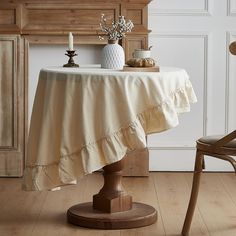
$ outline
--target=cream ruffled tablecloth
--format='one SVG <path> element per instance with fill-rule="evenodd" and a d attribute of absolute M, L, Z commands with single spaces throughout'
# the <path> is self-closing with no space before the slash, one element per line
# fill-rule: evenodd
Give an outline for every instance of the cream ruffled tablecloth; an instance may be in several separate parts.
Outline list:
<path fill-rule="evenodd" d="M 120 160 L 125 156 L 126 152 L 138 148 L 146 147 L 146 134 L 167 130 L 178 125 L 178 113 L 190 111 L 190 103 L 196 102 L 196 97 L 186 71 L 182 69 L 172 68 L 161 68 L 161 72 L 127 72 L 101 69 L 97 67 L 85 68 L 74 68 L 53 67 L 41 69 L 32 113 L 26 164 L 23 181 L 23 190 L 46 190 L 68 184 L 75 180 L 104 166 Z"/>

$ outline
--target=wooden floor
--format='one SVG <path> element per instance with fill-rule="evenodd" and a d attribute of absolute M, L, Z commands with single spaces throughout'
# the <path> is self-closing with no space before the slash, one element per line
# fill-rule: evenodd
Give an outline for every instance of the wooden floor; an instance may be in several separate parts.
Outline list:
<path fill-rule="evenodd" d="M 100 173 L 96 173 L 83 178 L 77 185 L 65 187 L 61 191 L 47 192 L 27 192 L 21 191 L 21 179 L 13 178 L 0 178 L 0 236 L 40 236 L 103 236 L 159 236 L 164 235 L 175 236 L 180 235 L 188 202 L 190 191 L 192 175 L 189 173 L 151 173 L 149 178 L 144 178 L 128 177 L 123 179 L 124 186 L 133 197 L 134 201 L 138 201 L 153 205 L 158 211 L 158 222 L 150 226 L 136 229 L 122 230 L 95 230 L 77 227 L 66 223 L 66 210 L 71 206 L 80 202 L 90 201 L 92 197 L 100 188 L 102 184 L 102 177 Z M 208 173 L 203 175 L 198 203 L 193 222 L 190 235 L 195 236 L 211 235 L 214 236 L 236 236 L 236 176 L 232 173 Z"/>

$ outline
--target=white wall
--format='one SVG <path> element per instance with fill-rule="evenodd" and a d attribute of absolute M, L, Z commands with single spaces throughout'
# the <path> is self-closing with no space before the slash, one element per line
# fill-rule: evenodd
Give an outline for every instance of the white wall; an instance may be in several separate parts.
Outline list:
<path fill-rule="evenodd" d="M 236 40 L 236 0 L 153 0 L 149 7 L 149 29 L 153 30 L 150 36 L 149 45 L 153 45 L 152 57 L 158 60 L 159 65 L 171 66 L 185 68 L 189 75 L 198 98 L 198 103 L 192 105 L 192 112 L 182 114 L 180 118 L 180 125 L 176 128 L 163 133 L 152 135 L 148 137 L 148 144 L 150 152 L 150 170 L 192 170 L 193 166 L 195 149 L 195 140 L 200 136 L 228 132 L 236 128 L 236 107 L 235 103 L 236 99 L 236 57 L 228 54 L 228 46 L 230 42 Z M 64 55 L 66 48 L 66 46 L 30 46 L 29 97 L 29 114 L 31 114 L 33 99 L 37 83 L 38 72 L 43 66 L 58 65 L 62 65 L 68 60 Z M 94 63 L 99 64 L 100 60 L 100 56 L 101 46 L 91 46 L 79 45 L 78 50 L 79 56 L 75 58 L 76 62 L 83 64 Z M 225 162 L 218 160 L 207 159 L 206 166 L 208 170 L 232 170 L 231 166 Z"/>
<path fill-rule="evenodd" d="M 150 35 L 150 45 L 154 45 L 152 54 L 158 61 L 160 65 L 172 65 L 185 68 L 189 75 L 198 98 L 198 103 L 193 105 L 190 113 L 181 115 L 180 126 L 162 134 L 149 135 L 148 142 L 150 149 L 150 166 L 151 170 L 189 170 L 193 168 L 193 162 L 195 150 L 195 140 L 204 135 L 209 135 L 221 133 L 226 133 L 236 128 L 236 107 L 235 103 L 236 99 L 236 57 L 229 54 L 228 49 L 229 42 L 236 40 L 236 0 L 153 0 L 149 7 L 149 28 L 153 31 Z M 208 170 L 232 170 L 231 166 L 225 162 L 218 160 L 211 161 L 207 158 L 206 166 Z"/>

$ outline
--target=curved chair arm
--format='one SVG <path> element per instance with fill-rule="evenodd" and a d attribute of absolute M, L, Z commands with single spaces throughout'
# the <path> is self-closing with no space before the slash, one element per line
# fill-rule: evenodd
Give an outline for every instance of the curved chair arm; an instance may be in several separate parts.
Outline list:
<path fill-rule="evenodd" d="M 234 169 L 236 175 L 236 160 L 233 159 L 235 158 L 231 158 L 233 157 L 226 155 L 222 155 L 212 154 L 210 155 L 219 159 L 227 161 L 231 164 Z M 206 155 L 208 155 L 207 152 Z"/>
<path fill-rule="evenodd" d="M 236 130 L 235 130 L 232 132 L 220 139 L 211 146 L 213 147 L 221 147 L 223 146 L 231 141 L 236 138 Z"/>

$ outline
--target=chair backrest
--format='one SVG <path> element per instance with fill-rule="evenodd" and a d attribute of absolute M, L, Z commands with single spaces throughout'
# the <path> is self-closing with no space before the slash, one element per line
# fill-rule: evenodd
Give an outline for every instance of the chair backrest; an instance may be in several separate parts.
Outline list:
<path fill-rule="evenodd" d="M 217 147 L 221 147 L 228 143 L 234 139 L 236 139 L 236 130 L 235 130 L 232 132 L 220 139 L 211 146 Z"/>

